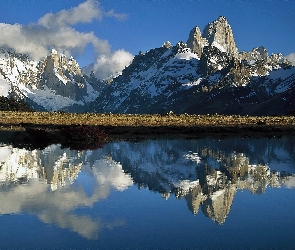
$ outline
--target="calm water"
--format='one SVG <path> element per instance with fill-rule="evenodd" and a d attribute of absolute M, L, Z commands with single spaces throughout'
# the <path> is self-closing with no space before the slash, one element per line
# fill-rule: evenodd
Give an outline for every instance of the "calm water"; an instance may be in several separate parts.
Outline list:
<path fill-rule="evenodd" d="M 102 249 L 267 249 L 295 249 L 295 137 L 284 138 L 241 138 L 181 140 L 171 140 L 165 139 L 110 143 L 98 150 L 78 151 L 70 150 L 59 145 L 52 145 L 40 150 L 29 150 L 0 143 L 0 248 L 27 249 L 77 248 Z"/>

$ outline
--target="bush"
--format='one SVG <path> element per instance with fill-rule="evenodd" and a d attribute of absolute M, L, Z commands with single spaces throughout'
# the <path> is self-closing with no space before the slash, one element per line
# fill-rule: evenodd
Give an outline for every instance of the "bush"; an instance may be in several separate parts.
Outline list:
<path fill-rule="evenodd" d="M 102 130 L 95 126 L 87 125 L 71 125 L 71 126 L 65 128 L 63 131 L 68 139 L 71 140 L 76 140 L 99 141 L 105 141 L 108 139 L 108 135 Z"/>
<path fill-rule="evenodd" d="M 9 98 L 2 96 L 0 96 L 0 110 L 3 111 L 33 111 L 33 109 L 24 101 L 19 101 L 12 98 L 9 99 Z"/>

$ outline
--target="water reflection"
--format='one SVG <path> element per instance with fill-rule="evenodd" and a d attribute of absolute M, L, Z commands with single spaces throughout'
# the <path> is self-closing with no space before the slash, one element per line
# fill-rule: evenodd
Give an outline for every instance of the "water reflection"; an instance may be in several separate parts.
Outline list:
<path fill-rule="evenodd" d="M 275 139 L 251 139 L 233 138 L 221 140 L 203 139 L 196 141 L 175 140 L 169 141 L 147 141 L 135 144 L 121 143 L 112 147 L 113 155 L 122 162 L 125 170 L 129 172 L 139 187 L 146 187 L 153 191 L 161 193 L 164 198 L 168 199 L 172 193 L 178 198 L 185 198 L 189 209 L 193 214 L 197 214 L 200 207 L 203 213 L 219 224 L 223 223 L 229 213 L 235 194 L 238 190 L 248 190 L 253 194 L 259 194 L 264 193 L 267 187 L 278 188 L 283 186 L 293 188 L 295 187 L 295 149 L 291 138 Z"/>
<path fill-rule="evenodd" d="M 100 231 L 105 228 L 111 228 L 124 226 L 126 221 L 119 216 L 120 212 L 114 212 L 115 216 L 110 220 L 76 212 L 80 208 L 91 208 L 100 200 L 108 198 L 112 190 L 123 191 L 134 185 L 160 194 L 163 198 L 168 199 L 172 195 L 179 199 L 185 199 L 188 209 L 194 214 L 198 214 L 199 210 L 218 224 L 224 223 L 230 212 L 234 197 L 238 190 L 248 190 L 253 194 L 263 194 L 267 188 L 295 187 L 295 149 L 292 138 L 273 139 L 246 139 L 236 138 L 217 140 L 207 138 L 196 140 L 149 140 L 138 142 L 119 142 L 106 144 L 104 148 L 93 151 L 76 151 L 63 148 L 59 145 L 51 145 L 42 150 L 30 150 L 17 148 L 7 145 L 0 146 L 0 200 L 5 202 L 0 202 L 0 215 L 28 213 L 37 216 L 42 222 L 69 229 L 87 239 L 97 239 Z"/>
<path fill-rule="evenodd" d="M 72 212 L 78 207 L 92 207 L 94 203 L 101 199 L 105 199 L 108 195 L 112 187 L 121 191 L 133 183 L 130 175 L 123 173 L 121 165 L 110 158 L 102 156 L 97 151 L 97 160 L 91 162 L 88 160 L 89 152 L 79 152 L 61 148 L 57 145 L 53 145 L 41 150 L 35 150 L 31 151 L 4 146 L 0 147 L 0 160 L 1 164 L 0 173 L 0 200 L 5 201 L 0 203 L 0 214 L 19 214 L 24 212 L 37 215 L 40 220 L 46 223 L 54 224 L 62 228 L 67 228 L 89 239 L 95 239 L 98 235 L 98 231 L 104 227 L 121 226 L 125 221 L 117 221 L 109 222 L 104 224 L 99 221 L 99 218 L 92 218 L 87 215 L 79 215 Z M 90 195 L 86 191 L 82 185 L 74 185 L 75 180 L 81 172 L 83 165 L 84 175 L 89 175 L 85 181 L 92 181 L 93 185 L 93 189 Z"/>

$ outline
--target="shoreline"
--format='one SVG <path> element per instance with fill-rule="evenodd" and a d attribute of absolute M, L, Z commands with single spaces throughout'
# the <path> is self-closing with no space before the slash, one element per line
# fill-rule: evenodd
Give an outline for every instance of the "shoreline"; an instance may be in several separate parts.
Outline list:
<path fill-rule="evenodd" d="M 126 140 L 133 141 L 145 139 L 150 139 L 169 138 L 174 139 L 178 138 L 189 139 L 209 137 L 227 137 L 231 136 L 248 137 L 270 137 L 295 136 L 295 116 L 275 116 L 257 117 L 225 115 L 193 115 L 181 114 L 179 115 L 170 113 L 162 115 L 129 115 L 107 114 L 77 114 L 53 112 L 8 112 L 0 111 L 0 133 L 1 143 L 10 143 L 20 147 L 43 148 L 51 144 L 61 144 L 65 147 L 69 147 L 75 149 L 92 149 L 101 147 L 105 144 L 112 141 Z"/>

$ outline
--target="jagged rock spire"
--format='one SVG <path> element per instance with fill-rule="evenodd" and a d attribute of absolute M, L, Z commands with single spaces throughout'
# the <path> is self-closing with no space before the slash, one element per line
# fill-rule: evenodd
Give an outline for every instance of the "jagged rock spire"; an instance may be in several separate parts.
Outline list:
<path fill-rule="evenodd" d="M 199 27 L 197 26 L 191 30 L 189 36 L 187 43 L 187 45 L 193 52 L 198 54 L 198 55 L 200 58 L 203 51 L 204 46 L 208 45 L 208 41 L 204 38 L 203 38 Z"/>
<path fill-rule="evenodd" d="M 213 22 L 208 24 L 204 29 L 202 35 L 199 27 L 197 25 L 190 33 L 189 38 L 187 42 L 188 47 L 200 57 L 202 53 L 205 46 L 210 45 L 217 47 L 221 51 L 226 53 L 233 57 L 238 57 L 238 49 L 235 43 L 233 35 L 232 30 L 227 20 L 224 16 L 220 16 L 218 19 Z"/>
<path fill-rule="evenodd" d="M 220 16 L 218 19 L 213 22 L 208 24 L 204 29 L 203 32 L 202 37 L 206 38 L 206 39 L 210 45 L 213 45 L 217 47 L 232 56 L 237 57 L 238 55 L 238 49 L 235 43 L 231 27 L 228 22 L 228 21 L 224 16 Z"/>

